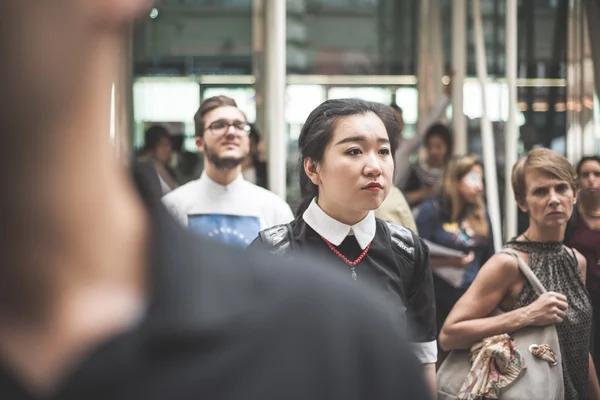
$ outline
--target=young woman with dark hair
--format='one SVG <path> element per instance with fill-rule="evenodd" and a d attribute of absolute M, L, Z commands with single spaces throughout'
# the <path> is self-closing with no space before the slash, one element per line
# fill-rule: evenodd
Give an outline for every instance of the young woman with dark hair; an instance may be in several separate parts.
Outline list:
<path fill-rule="evenodd" d="M 338 99 L 324 102 L 311 113 L 303 127 L 299 138 L 300 160 L 300 181 L 303 200 L 298 210 L 296 219 L 289 224 L 276 226 L 262 232 L 252 245 L 265 248 L 275 253 L 298 257 L 301 251 L 320 254 L 325 259 L 329 259 L 359 284 L 365 282 L 379 289 L 399 311 L 392 317 L 407 321 L 417 355 L 426 368 L 431 387 L 435 387 L 435 364 L 437 355 L 434 299 L 428 249 L 418 236 L 404 227 L 376 219 L 373 212 L 384 200 L 392 184 L 394 165 L 393 155 L 398 134 L 398 124 L 390 107 L 381 104 L 355 99 Z"/>

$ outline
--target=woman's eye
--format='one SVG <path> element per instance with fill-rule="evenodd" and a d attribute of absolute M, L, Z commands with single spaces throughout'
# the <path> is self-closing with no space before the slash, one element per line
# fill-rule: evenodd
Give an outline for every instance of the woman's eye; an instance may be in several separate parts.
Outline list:
<path fill-rule="evenodd" d="M 568 185 L 559 185 L 556 190 L 558 191 L 556 192 L 562 193 L 566 192 L 568 189 Z"/>
<path fill-rule="evenodd" d="M 345 154 L 352 155 L 360 155 L 361 153 L 360 149 L 350 149 L 348 150 L 347 150 Z"/>
<path fill-rule="evenodd" d="M 386 148 L 384 148 L 380 150 L 380 154 L 385 155 L 390 155 L 391 153 L 390 149 Z"/>

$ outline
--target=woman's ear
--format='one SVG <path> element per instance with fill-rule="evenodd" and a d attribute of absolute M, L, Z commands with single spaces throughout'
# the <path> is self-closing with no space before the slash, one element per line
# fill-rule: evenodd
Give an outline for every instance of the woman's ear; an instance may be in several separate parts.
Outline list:
<path fill-rule="evenodd" d="M 523 200 L 516 200 L 517 202 L 517 204 L 520 210 L 525 213 L 528 213 L 528 208 L 526 204 Z"/>
<path fill-rule="evenodd" d="M 313 184 L 318 186 L 321 182 L 318 170 L 318 164 L 311 159 L 309 158 L 305 158 L 303 162 L 304 171 Z"/>

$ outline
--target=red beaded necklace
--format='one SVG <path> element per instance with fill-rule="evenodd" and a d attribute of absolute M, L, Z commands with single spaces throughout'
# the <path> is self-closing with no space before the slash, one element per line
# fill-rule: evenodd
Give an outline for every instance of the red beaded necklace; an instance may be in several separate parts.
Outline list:
<path fill-rule="evenodd" d="M 355 281 L 357 278 L 356 270 L 355 269 L 357 264 L 361 262 L 368 252 L 370 247 L 371 243 L 368 244 L 363 251 L 355 261 L 351 261 L 340 252 L 333 244 L 323 237 L 321 236 L 322 240 L 326 243 L 330 250 L 351 267 L 352 277 Z"/>

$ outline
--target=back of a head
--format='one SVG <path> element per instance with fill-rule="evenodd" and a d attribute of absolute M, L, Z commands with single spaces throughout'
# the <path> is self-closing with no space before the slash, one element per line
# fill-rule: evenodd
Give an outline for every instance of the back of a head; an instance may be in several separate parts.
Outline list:
<path fill-rule="evenodd" d="M 354 115 L 363 115 L 369 113 L 373 113 L 379 117 L 384 124 L 390 143 L 391 154 L 395 154 L 400 130 L 398 122 L 391 107 L 379 103 L 353 98 L 335 99 L 325 101 L 311 112 L 303 126 L 298 141 L 298 145 L 300 153 L 299 162 L 300 186 L 302 200 L 296 215 L 301 215 L 306 209 L 314 197 L 318 196 L 318 187 L 313 184 L 305 173 L 303 166 L 304 160 L 308 158 L 317 163 L 322 162 L 324 153 L 332 137 L 337 122 L 342 119 Z"/>
<path fill-rule="evenodd" d="M 210 112 L 218 108 L 223 107 L 229 106 L 237 108 L 237 104 L 234 99 L 223 95 L 214 96 L 204 100 L 201 104 L 198 110 L 194 116 L 195 130 L 195 135 L 199 137 L 203 137 L 205 129 L 205 116 Z"/>

